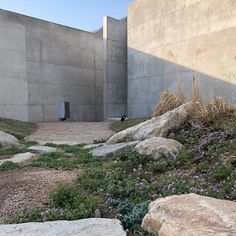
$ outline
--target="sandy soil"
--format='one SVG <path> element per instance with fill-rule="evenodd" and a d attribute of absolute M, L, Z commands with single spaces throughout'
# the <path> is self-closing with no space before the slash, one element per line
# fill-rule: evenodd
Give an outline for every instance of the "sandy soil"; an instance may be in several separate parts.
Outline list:
<path fill-rule="evenodd" d="M 51 143 L 60 144 L 69 144 L 74 145 L 84 143 L 93 143 L 94 140 L 106 139 L 114 133 L 109 128 L 109 123 L 105 122 L 55 122 L 53 123 L 39 123 L 39 129 L 33 134 L 27 137 L 26 136 L 26 140 L 30 140 L 39 142 L 41 144 Z"/>
<path fill-rule="evenodd" d="M 24 168 L 15 170 L 0 172 L 0 223 L 8 219 L 11 219 L 18 214 L 23 212 L 24 209 L 32 209 L 37 207 L 41 207 L 48 204 L 50 200 L 50 193 L 59 185 L 65 185 L 71 183 L 75 180 L 79 170 L 73 171 L 52 170 L 48 170 L 37 168 Z"/>

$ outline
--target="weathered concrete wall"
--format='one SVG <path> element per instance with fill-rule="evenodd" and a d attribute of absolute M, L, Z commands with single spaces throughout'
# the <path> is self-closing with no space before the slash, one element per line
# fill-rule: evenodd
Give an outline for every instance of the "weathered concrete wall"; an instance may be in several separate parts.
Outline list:
<path fill-rule="evenodd" d="M 0 116 L 32 121 L 54 121 L 58 120 L 58 101 L 69 101 L 71 105 L 71 120 L 78 121 L 94 121 L 103 119 L 103 100 L 102 91 L 103 69 L 103 39 L 95 34 L 55 24 L 10 12 L 0 10 L 0 55 L 1 59 L 0 70 Z"/>
<path fill-rule="evenodd" d="M 104 44 L 104 115 L 105 119 L 109 118 L 120 117 L 125 114 L 127 114 L 127 19 L 117 20 L 110 17 L 105 17 L 103 24 L 104 28 L 103 32 Z"/>
<path fill-rule="evenodd" d="M 137 0 L 129 5 L 128 22 L 128 104 L 129 116 L 133 117 L 144 116 L 152 113 L 154 107 L 159 98 L 161 92 L 165 89 L 170 89 L 176 91 L 178 80 L 183 81 L 188 96 L 190 97 L 193 75 L 199 76 L 201 80 L 201 88 L 205 99 L 209 99 L 215 96 L 223 96 L 230 104 L 236 104 L 236 0 L 230 0 Z"/>

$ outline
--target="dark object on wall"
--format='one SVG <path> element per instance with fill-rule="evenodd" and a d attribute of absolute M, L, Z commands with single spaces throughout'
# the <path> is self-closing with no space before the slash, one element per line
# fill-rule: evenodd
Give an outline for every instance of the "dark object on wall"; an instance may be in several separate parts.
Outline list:
<path fill-rule="evenodd" d="M 61 121 L 64 121 L 68 118 L 70 118 L 70 103 L 68 102 L 60 101 L 59 104 L 59 117 Z"/>
<path fill-rule="evenodd" d="M 121 118 L 121 121 L 124 122 L 127 118 L 126 114 L 125 116 L 124 114 Z"/>

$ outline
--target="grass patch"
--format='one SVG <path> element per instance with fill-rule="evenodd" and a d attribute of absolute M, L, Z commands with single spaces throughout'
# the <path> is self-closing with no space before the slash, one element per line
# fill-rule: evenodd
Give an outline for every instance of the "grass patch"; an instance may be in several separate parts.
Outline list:
<path fill-rule="evenodd" d="M 35 131 L 36 131 L 37 127 L 37 124 L 29 122 L 24 122 L 10 119 L 0 118 L 0 131 L 3 131 L 13 135 L 19 139 L 22 139 L 28 135 L 29 135 Z"/>
<path fill-rule="evenodd" d="M 115 132 L 119 132 L 126 129 L 130 127 L 132 127 L 150 119 L 152 117 L 144 117 L 142 118 L 130 119 L 123 121 L 125 122 L 117 121 L 110 124 L 110 129 L 114 131 Z"/>
<path fill-rule="evenodd" d="M 10 156 L 21 153 L 27 152 L 27 148 L 23 147 L 22 148 L 14 147 L 9 147 L 11 148 L 1 149 L 0 150 L 0 160 L 1 158 L 1 157 L 5 157 Z"/>
<path fill-rule="evenodd" d="M 78 146 L 62 145 L 50 145 L 52 146 L 61 148 L 62 152 L 44 154 L 40 154 L 38 158 L 32 161 L 29 165 L 33 167 L 51 168 L 58 169 L 64 168 L 65 169 L 71 169 L 78 168 L 78 166 L 82 164 L 86 164 L 97 161 L 97 158 L 93 157 L 90 152 L 90 150 L 87 150 L 82 148 Z M 68 154 L 72 154 L 73 155 L 68 155 Z"/>
<path fill-rule="evenodd" d="M 95 217 L 95 211 L 99 205 L 103 202 L 97 197 L 92 195 L 88 195 L 84 196 L 80 194 L 77 189 L 73 186 L 60 186 L 52 193 L 51 198 L 51 202 L 47 209 L 36 209 L 29 211 L 27 210 L 8 223 L 14 223 L 37 222 L 49 221 L 62 220 L 75 220 L 93 217 Z"/>
<path fill-rule="evenodd" d="M 12 170 L 18 168 L 19 168 L 19 164 L 15 163 L 11 161 L 8 161 L 4 162 L 4 163 L 0 165 L 0 171 L 7 171 Z"/>

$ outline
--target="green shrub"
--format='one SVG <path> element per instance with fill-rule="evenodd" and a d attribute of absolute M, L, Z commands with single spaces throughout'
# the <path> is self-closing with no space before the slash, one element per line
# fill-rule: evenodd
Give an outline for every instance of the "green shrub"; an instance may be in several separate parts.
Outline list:
<path fill-rule="evenodd" d="M 184 151 L 180 152 L 177 156 L 176 163 L 177 166 L 187 166 L 191 165 L 192 154 L 190 152 L 186 151 Z"/>
<path fill-rule="evenodd" d="M 220 167 L 216 167 L 214 170 L 214 171 L 213 175 L 214 179 L 219 181 L 227 179 L 232 173 L 232 169 L 226 166 L 218 166 Z"/>
<path fill-rule="evenodd" d="M 149 201 L 143 202 L 135 205 L 135 204 L 129 202 L 112 199 L 108 199 L 107 201 L 107 205 L 113 207 L 117 208 L 117 212 L 118 212 L 117 218 L 121 221 L 122 224 L 125 229 L 134 230 L 142 221 L 144 217 L 147 213 L 148 211 L 148 207 Z"/>
<path fill-rule="evenodd" d="M 74 207 L 74 206 L 76 199 L 77 195 L 77 191 L 76 191 L 75 187 L 71 186 L 60 186 L 53 192 L 51 198 L 52 196 L 52 201 L 54 206 L 57 207 L 65 207 L 70 208 Z"/>
<path fill-rule="evenodd" d="M 169 166 L 168 164 L 170 164 L 166 161 L 159 161 L 155 163 L 149 163 L 149 167 L 152 172 L 155 173 L 163 173 L 167 171 Z"/>
<path fill-rule="evenodd" d="M 7 161 L 3 163 L 0 167 L 0 171 L 5 171 L 12 170 L 18 168 L 19 168 L 19 164 L 15 163 L 11 161 Z"/>
<path fill-rule="evenodd" d="M 210 168 L 209 164 L 206 162 L 201 162 L 203 163 L 199 163 L 197 166 L 197 171 L 200 173 L 207 173 L 207 172 Z"/>

